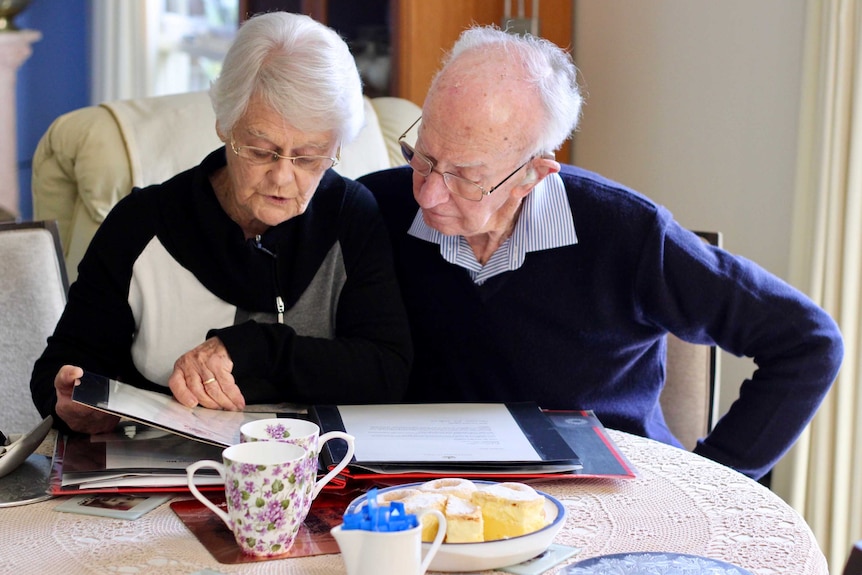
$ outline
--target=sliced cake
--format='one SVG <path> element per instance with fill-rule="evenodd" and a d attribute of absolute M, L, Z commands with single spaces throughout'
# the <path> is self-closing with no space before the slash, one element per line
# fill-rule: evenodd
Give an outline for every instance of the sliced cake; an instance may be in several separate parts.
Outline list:
<path fill-rule="evenodd" d="M 484 540 L 488 541 L 508 538 L 531 533 L 545 526 L 547 522 L 544 510 L 545 498 L 530 487 L 522 483 L 507 482 L 496 484 L 482 485 L 473 493 L 472 502 L 481 508 L 484 524 Z"/>
<path fill-rule="evenodd" d="M 441 478 L 424 483 L 418 488 L 423 491 L 438 493 L 442 493 L 446 495 L 453 495 L 469 501 L 476 490 L 476 486 L 473 482 L 466 479 L 458 478 Z"/>
<path fill-rule="evenodd" d="M 448 496 L 438 493 L 422 492 L 417 490 L 417 492 L 403 500 L 405 508 L 405 512 L 409 514 L 416 514 L 425 509 L 435 509 L 445 514 L 445 509 Z M 426 514 L 419 519 L 422 527 L 422 541 L 429 542 L 433 541 L 437 534 L 439 522 L 436 516 L 432 514 Z"/>
<path fill-rule="evenodd" d="M 480 508 L 472 502 L 456 496 L 449 496 L 447 502 L 444 514 L 447 520 L 446 543 L 457 543 L 480 542 L 484 540 L 483 516 Z"/>

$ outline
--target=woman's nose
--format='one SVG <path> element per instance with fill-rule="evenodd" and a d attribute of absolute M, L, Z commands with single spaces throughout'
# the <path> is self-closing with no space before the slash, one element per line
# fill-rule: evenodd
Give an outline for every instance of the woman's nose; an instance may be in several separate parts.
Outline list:
<path fill-rule="evenodd" d="M 276 184 L 280 186 L 293 181 L 295 178 L 297 169 L 291 160 L 287 159 L 279 159 L 271 165 L 269 173 Z"/>

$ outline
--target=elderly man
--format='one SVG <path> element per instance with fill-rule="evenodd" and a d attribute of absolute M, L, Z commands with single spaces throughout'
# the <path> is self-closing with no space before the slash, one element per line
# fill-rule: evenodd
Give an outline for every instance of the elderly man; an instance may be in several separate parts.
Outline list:
<path fill-rule="evenodd" d="M 836 323 L 799 291 L 747 260 L 708 245 L 674 221 L 669 211 L 635 192 L 595 174 L 553 161 L 553 154 L 577 126 L 581 102 L 574 65 L 565 51 L 542 39 L 510 35 L 490 27 L 465 31 L 431 86 L 420 119 L 404 133 L 418 130 L 415 148 L 402 140 L 402 151 L 410 166 L 376 173 L 360 179 L 376 195 L 393 240 L 397 271 L 408 310 L 416 355 L 407 398 L 417 401 L 536 401 L 545 408 L 593 409 L 607 426 L 680 446 L 665 424 L 658 399 L 664 382 L 666 333 L 754 358 L 760 368 L 742 384 L 740 397 L 695 451 L 757 479 L 764 475 L 790 446 L 812 417 L 836 375 L 844 350 Z"/>

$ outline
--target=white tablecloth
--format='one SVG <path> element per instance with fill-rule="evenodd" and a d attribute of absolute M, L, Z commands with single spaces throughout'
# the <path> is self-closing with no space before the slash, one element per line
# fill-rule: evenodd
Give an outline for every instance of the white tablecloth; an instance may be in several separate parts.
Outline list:
<path fill-rule="evenodd" d="M 536 488 L 558 498 L 567 509 L 568 517 L 555 542 L 582 548 L 573 558 L 548 572 L 555 573 L 567 564 L 598 555 L 637 551 L 660 551 L 701 555 L 735 564 L 757 575 L 828 575 L 826 561 L 805 521 L 770 490 L 729 469 L 685 451 L 620 432 L 609 433 L 640 473 L 633 480 L 560 480 L 535 484 Z M 218 564 L 166 504 L 133 522 L 52 511 L 57 499 L 29 505 L 0 509 L 0 573 L 20 575 L 33 574 L 187 575 L 206 568 L 222 573 L 298 575 L 343 575 L 345 571 L 339 554 L 238 565 Z"/>

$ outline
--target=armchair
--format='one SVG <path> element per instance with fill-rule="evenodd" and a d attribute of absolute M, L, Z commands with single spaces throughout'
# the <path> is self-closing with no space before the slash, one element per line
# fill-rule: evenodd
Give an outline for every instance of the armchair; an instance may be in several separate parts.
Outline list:
<path fill-rule="evenodd" d="M 112 207 L 133 188 L 158 183 L 197 164 L 211 151 L 222 145 L 215 132 L 215 117 L 206 91 L 174 95 L 109 102 L 72 111 L 55 119 L 41 139 L 34 154 L 32 186 L 34 220 L 57 220 L 70 282 L 77 278 L 77 266 L 98 227 Z M 343 148 L 339 165 L 334 169 L 345 176 L 355 178 L 363 174 L 404 163 L 396 139 L 421 113 L 420 108 L 408 100 L 389 97 L 366 99 L 366 125 L 356 140 Z"/>

